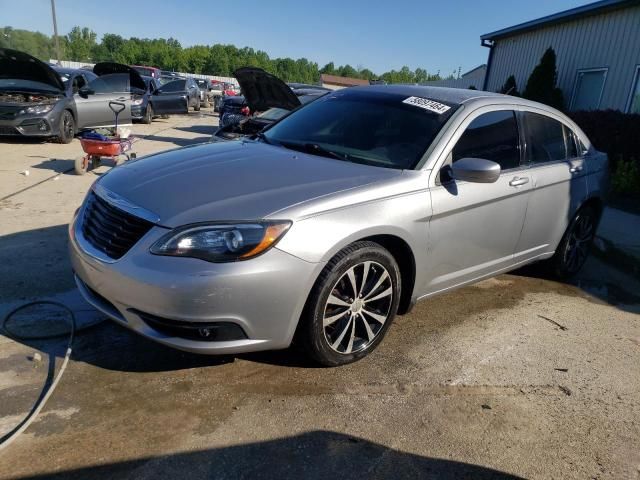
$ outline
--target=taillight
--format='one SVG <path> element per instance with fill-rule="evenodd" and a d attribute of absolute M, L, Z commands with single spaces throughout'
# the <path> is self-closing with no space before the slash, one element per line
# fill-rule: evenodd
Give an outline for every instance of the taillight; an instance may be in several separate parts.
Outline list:
<path fill-rule="evenodd" d="M 242 107 L 240 111 L 243 115 L 248 116 L 250 115 L 250 110 L 248 106 L 244 106 L 246 107 Z"/>

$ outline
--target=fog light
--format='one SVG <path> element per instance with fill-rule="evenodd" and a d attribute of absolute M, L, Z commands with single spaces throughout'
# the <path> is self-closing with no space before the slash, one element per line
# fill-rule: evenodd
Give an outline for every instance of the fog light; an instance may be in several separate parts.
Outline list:
<path fill-rule="evenodd" d="M 47 121 L 41 120 L 38 125 L 39 130 L 42 131 L 46 131 L 48 130 L 48 126 L 46 122 Z"/>

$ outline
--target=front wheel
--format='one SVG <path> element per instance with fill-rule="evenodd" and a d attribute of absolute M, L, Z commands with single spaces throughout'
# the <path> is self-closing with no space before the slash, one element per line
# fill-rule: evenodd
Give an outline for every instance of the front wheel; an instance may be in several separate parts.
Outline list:
<path fill-rule="evenodd" d="M 59 133 L 56 138 L 59 143 L 66 144 L 70 143 L 73 139 L 75 135 L 75 122 L 73 116 L 69 110 L 64 110 L 60 118 L 59 125 Z"/>
<path fill-rule="evenodd" d="M 367 355 L 378 346 L 396 315 L 401 289 L 399 268 L 393 256 L 379 244 L 368 241 L 359 241 L 340 251 L 323 269 L 310 295 L 300 324 L 299 335 L 308 354 L 317 362 L 326 366 L 336 366 L 351 363 Z"/>
<path fill-rule="evenodd" d="M 562 279 L 569 278 L 577 273 L 583 266 L 587 258 L 596 233 L 599 215 L 597 209 L 587 206 L 579 210 L 569 225 L 554 255 L 550 260 L 550 264 L 553 274 Z"/>
<path fill-rule="evenodd" d="M 194 105 L 194 111 L 200 111 L 201 107 L 200 106 L 200 101 L 199 99 L 195 99 L 198 101 L 196 101 L 196 105 Z"/>
<path fill-rule="evenodd" d="M 153 109 L 150 103 L 147 106 L 142 122 L 144 124 L 151 124 L 153 119 Z"/>

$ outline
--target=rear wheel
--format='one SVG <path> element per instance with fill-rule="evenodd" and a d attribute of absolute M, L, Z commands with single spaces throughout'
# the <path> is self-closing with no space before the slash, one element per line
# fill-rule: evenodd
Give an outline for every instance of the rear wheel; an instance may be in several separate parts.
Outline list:
<path fill-rule="evenodd" d="M 73 139 L 75 135 L 75 122 L 73 116 L 70 111 L 66 110 L 62 113 L 59 123 L 59 132 L 56 138 L 59 143 L 66 144 L 70 143 Z"/>
<path fill-rule="evenodd" d="M 199 98 L 196 98 L 196 104 L 194 106 L 194 111 L 200 111 L 200 102 Z"/>
<path fill-rule="evenodd" d="M 568 278 L 576 274 L 583 266 L 587 258 L 596 233 L 599 215 L 597 209 L 591 206 L 587 206 L 578 211 L 566 231 L 554 255 L 550 260 L 550 265 L 554 274 L 560 278 Z"/>
<path fill-rule="evenodd" d="M 378 244 L 367 241 L 361 241 L 353 244 L 338 253 L 325 267 L 311 293 L 301 320 L 299 335 L 308 354 L 317 362 L 326 366 L 337 366 L 353 362 L 367 355 L 378 346 L 396 315 L 400 293 L 400 274 L 398 266 L 392 255 Z"/>

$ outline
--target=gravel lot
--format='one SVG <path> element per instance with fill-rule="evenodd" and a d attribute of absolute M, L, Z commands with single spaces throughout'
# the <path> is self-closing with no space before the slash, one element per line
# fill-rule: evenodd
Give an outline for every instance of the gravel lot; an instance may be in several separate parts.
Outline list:
<path fill-rule="evenodd" d="M 419 304 L 411 314 L 397 319 L 380 348 L 364 361 L 337 369 L 315 369 L 297 351 L 275 352 L 229 358 L 192 356 L 156 345 L 107 321 L 80 333 L 76 340 L 72 360 L 58 388 L 37 420 L 18 440 L 0 454 L 0 478 L 309 478 L 577 478 L 640 478 L 640 287 L 637 281 L 592 258 L 579 278 L 571 285 L 546 280 L 535 267 L 515 272 Z M 66 254 L 66 224 L 97 175 L 74 176 L 72 159 L 82 154 L 78 140 L 68 145 L 13 141 L 0 143 L 0 316 L 23 301 L 45 298 L 61 299 L 73 306 L 85 322 L 101 317 L 77 299 Z M 59 368 L 65 340 L 17 343 L 0 334 L 0 437 L 17 424 L 37 400 L 49 369 Z M 206 112 L 133 126 L 140 139 L 134 146 L 139 155 L 204 141 L 211 134 L 218 118 Z M 41 351 L 42 360 L 33 359 L 34 351 Z"/>

